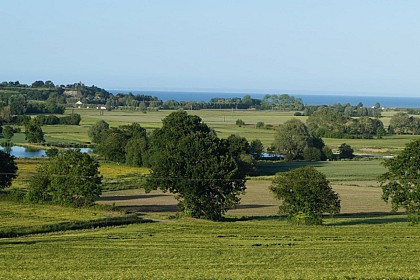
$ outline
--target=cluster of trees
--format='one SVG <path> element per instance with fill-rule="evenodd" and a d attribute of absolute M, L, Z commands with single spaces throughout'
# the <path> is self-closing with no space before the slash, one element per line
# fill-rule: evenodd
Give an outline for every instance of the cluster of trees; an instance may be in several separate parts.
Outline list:
<path fill-rule="evenodd" d="M 343 104 L 337 103 L 339 104 L 327 105 L 307 105 L 303 110 L 303 114 L 306 116 L 310 116 L 318 110 L 323 109 L 327 109 L 334 112 L 342 114 L 345 118 L 356 117 L 373 117 L 377 118 L 381 117 L 382 109 L 380 103 L 376 103 L 373 107 L 365 107 L 360 101 L 355 107 L 349 103 Z"/>
<path fill-rule="evenodd" d="M 202 122 L 198 116 L 189 115 L 184 111 L 177 111 L 169 115 L 164 119 L 162 128 L 155 130 L 151 135 L 147 135 L 146 130 L 136 123 L 115 128 L 110 128 L 108 123 L 100 121 L 90 128 L 89 135 L 92 141 L 97 143 L 96 148 L 97 153 L 107 160 L 120 162 L 137 166 L 145 165 L 151 167 L 152 173 L 147 184 L 147 191 L 158 188 L 175 193 L 180 201 L 180 206 L 186 215 L 199 218 L 206 218 L 214 220 L 221 219 L 224 212 L 233 207 L 239 202 L 238 195 L 244 192 L 245 176 L 255 171 L 255 159 L 259 158 L 263 150 L 262 142 L 256 139 L 250 143 L 243 137 L 232 135 L 225 139 L 218 138 L 215 132 Z"/>
<path fill-rule="evenodd" d="M 343 113 L 326 108 L 319 108 L 308 117 L 307 122 L 308 128 L 311 133 L 319 137 L 338 138 L 364 138 L 368 139 L 376 136 L 380 137 L 384 135 L 385 131 L 383 123 L 378 118 L 362 117 L 358 118 L 346 117 Z"/>
<path fill-rule="evenodd" d="M 95 150 L 100 155 L 104 157 L 104 159 L 116 162 L 124 163 L 135 166 L 143 166 L 147 161 L 147 153 L 149 142 L 146 132 L 146 130 L 137 123 L 121 126 L 117 128 L 110 128 L 108 123 L 101 120 L 89 129 L 89 135 L 92 141 L 97 144 Z"/>
<path fill-rule="evenodd" d="M 332 159 L 332 152 L 330 148 L 326 146 L 321 138 L 310 134 L 306 125 L 298 119 L 291 119 L 279 126 L 275 138 L 273 145 L 277 153 L 286 155 L 286 160 L 293 160 L 304 159 L 310 161 L 317 161 L 321 160 Z"/>
<path fill-rule="evenodd" d="M 274 148 L 274 151 L 280 154 L 284 154 L 286 160 L 299 160 L 314 161 L 353 158 L 353 149 L 348 145 L 344 143 L 339 147 L 339 154 L 335 156 L 330 147 L 326 146 L 321 137 L 316 134 L 312 133 L 304 123 L 298 119 L 290 119 L 278 127 L 273 144 Z"/>
<path fill-rule="evenodd" d="M 403 112 L 399 112 L 391 117 L 390 124 L 388 130 L 388 132 L 398 134 L 411 134 L 413 135 L 420 134 L 420 119 L 419 117 L 409 116 L 409 114 Z"/>
<path fill-rule="evenodd" d="M 286 94 L 278 95 L 274 94 L 272 95 L 265 95 L 262 100 L 253 98 L 249 95 L 246 95 L 241 98 L 237 97 L 229 98 L 212 98 L 209 102 L 199 101 L 201 102 L 193 101 L 181 101 L 169 100 L 162 103 L 161 108 L 164 109 L 183 109 L 188 110 L 211 109 L 248 109 L 252 108 L 260 110 L 281 110 L 285 111 L 298 110 L 303 110 L 304 106 L 302 100 Z"/>
<path fill-rule="evenodd" d="M 76 113 L 74 113 L 67 116 L 58 117 L 54 115 L 39 115 L 34 118 L 40 125 L 56 125 L 60 124 L 65 125 L 79 125 L 81 120 L 81 116 Z"/>

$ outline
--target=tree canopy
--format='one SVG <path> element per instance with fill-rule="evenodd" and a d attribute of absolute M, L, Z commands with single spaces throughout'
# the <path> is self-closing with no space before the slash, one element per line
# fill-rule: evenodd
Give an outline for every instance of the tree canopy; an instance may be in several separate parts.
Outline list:
<path fill-rule="evenodd" d="M 0 190 L 11 185 L 13 179 L 17 177 L 17 172 L 18 168 L 15 162 L 15 157 L 8 154 L 0 150 Z"/>
<path fill-rule="evenodd" d="M 29 199 L 33 201 L 51 200 L 58 203 L 69 204 L 76 206 L 87 205 L 92 204 L 95 198 L 101 194 L 101 177 L 98 169 L 99 165 L 98 162 L 88 155 L 77 150 L 66 150 L 60 152 L 51 158 L 44 164 L 39 167 L 36 175 L 31 179 L 30 184 Z"/>
<path fill-rule="evenodd" d="M 303 151 L 307 145 L 307 141 L 310 136 L 306 126 L 303 122 L 299 120 L 294 118 L 287 121 L 284 124 L 280 125 L 275 136 L 274 146 L 275 146 L 278 153 L 285 153 L 288 160 L 298 159 L 303 157 Z"/>
<path fill-rule="evenodd" d="M 100 143 L 102 139 L 103 135 L 104 132 L 109 129 L 109 125 L 106 121 L 102 120 L 100 120 L 97 122 L 92 126 L 90 128 L 88 132 L 88 136 L 89 136 L 92 142 L 96 143 Z"/>
<path fill-rule="evenodd" d="M 288 215 L 290 220 L 298 223 L 313 224 L 322 224 L 322 214 L 325 213 L 335 214 L 340 212 L 340 201 L 338 195 L 334 192 L 324 174 L 318 171 L 313 167 L 304 167 L 286 172 L 277 173 L 270 188 L 276 197 L 282 201 L 280 208 L 280 213 Z"/>
<path fill-rule="evenodd" d="M 148 148 L 148 138 L 146 134 L 146 130 L 137 123 L 133 123 L 130 125 L 126 125 L 115 128 L 111 128 L 107 129 L 107 124 L 105 123 L 97 123 L 91 131 L 92 136 L 98 144 L 96 148 L 97 153 L 104 157 L 105 159 L 117 162 L 126 163 L 130 165 L 139 166 L 143 165 L 145 162 L 146 155 Z"/>
<path fill-rule="evenodd" d="M 40 143 L 45 141 L 44 136 L 44 134 L 41 127 L 37 121 L 36 120 L 32 120 L 26 125 L 25 130 L 26 140 L 30 143 Z"/>
<path fill-rule="evenodd" d="M 389 170 L 380 176 L 379 181 L 383 191 L 383 195 L 382 197 L 386 202 L 391 201 L 392 209 L 393 211 L 397 211 L 400 207 L 405 209 L 409 216 L 409 221 L 416 223 L 420 222 L 420 138 L 407 144 L 404 150 L 400 154 L 393 158 L 384 161 L 384 166 Z"/>
<path fill-rule="evenodd" d="M 182 209 L 186 215 L 197 218 L 204 218 L 218 221 L 227 210 L 236 206 L 240 200 L 238 196 L 245 191 L 245 174 L 240 172 L 236 156 L 230 152 L 228 140 L 220 140 L 208 126 L 204 124 L 198 116 L 189 115 L 183 111 L 177 111 L 167 116 L 163 121 L 163 126 L 152 134 L 150 141 L 150 162 L 152 173 L 148 181 L 148 190 L 159 188 L 176 194 Z"/>

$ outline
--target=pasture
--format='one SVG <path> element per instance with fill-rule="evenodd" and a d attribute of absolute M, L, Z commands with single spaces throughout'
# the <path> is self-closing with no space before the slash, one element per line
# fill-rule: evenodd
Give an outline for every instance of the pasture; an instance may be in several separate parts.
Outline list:
<path fill-rule="evenodd" d="M 285 122 L 291 118 L 298 118 L 306 123 L 307 116 L 297 117 L 293 116 L 294 112 L 268 111 L 244 110 L 195 110 L 187 112 L 200 116 L 204 122 L 217 132 L 218 136 L 224 138 L 232 134 L 236 134 L 246 138 L 250 141 L 257 139 L 261 140 L 263 144 L 267 149 L 272 143 L 276 132 L 275 127 Z M 99 111 L 95 109 L 75 109 L 71 110 L 67 110 L 66 114 L 73 112 L 81 115 L 82 120 L 79 126 L 57 125 L 48 125 L 42 127 L 47 142 L 55 142 L 64 143 L 73 142 L 77 143 L 90 141 L 88 134 L 89 127 L 98 121 L 103 120 L 109 123 L 113 127 L 129 124 L 136 122 L 140 123 L 146 129 L 151 130 L 160 127 L 162 119 L 172 112 L 171 110 L 152 111 L 145 113 L 138 111 L 124 111 L 120 110 L 106 111 L 101 115 Z M 341 143 L 346 143 L 352 146 L 356 153 L 365 154 L 391 154 L 403 148 L 411 140 L 419 136 L 405 135 L 396 135 L 394 136 L 386 136 L 382 139 L 336 139 L 324 138 L 324 142 L 336 152 Z M 15 143 L 25 143 L 24 134 L 16 134 L 12 141 Z M 381 119 L 386 126 L 389 122 L 390 116 L 396 112 L 386 112 L 386 116 Z M 263 122 L 268 128 L 257 129 L 255 125 L 259 122 Z M 239 128 L 235 123 L 239 119 L 243 120 L 246 124 Z"/>
<path fill-rule="evenodd" d="M 320 162 L 259 162 L 256 176 L 248 178 L 246 192 L 237 208 L 227 211 L 225 221 L 215 222 L 186 218 L 181 216 L 174 195 L 156 190 L 146 194 L 141 187 L 149 170 L 101 161 L 100 170 L 104 184 L 104 193 L 97 201 L 98 207 L 77 209 L 47 204 L 35 205 L 18 203 L 0 199 L 0 260 L 0 279 L 379 279 L 420 279 L 420 230 L 418 225 L 410 227 L 403 213 L 390 214 L 390 206 L 381 199 L 382 192 L 377 183 L 377 177 L 385 171 L 379 159 Z M 283 217 L 278 215 L 279 202 L 273 196 L 268 188 L 275 173 L 307 165 L 312 165 L 327 176 L 341 200 L 341 213 L 333 217 L 326 216 L 324 226 L 300 226 L 291 224 Z M 244 111 L 229 110 L 219 111 L 202 110 L 191 112 L 198 115 L 223 138 L 235 133 L 250 140 L 260 139 L 267 148 L 273 140 L 275 129 L 256 129 L 255 124 L 260 121 L 275 126 L 291 118 L 294 112 Z M 43 126 L 47 140 L 53 142 L 88 142 L 87 130 L 101 118 L 115 126 L 138 122 L 147 129 L 160 127 L 161 121 L 170 111 L 149 112 L 121 111 L 104 112 L 102 117 L 97 110 L 74 110 L 82 116 L 81 126 Z M 366 154 L 393 154 L 415 137 L 404 135 L 365 140 L 353 139 L 323 139 L 334 149 L 346 141 L 358 152 Z M 18 159 L 19 175 L 11 188 L 23 189 L 44 159 Z M 235 126 L 236 119 L 241 119 L 247 124 L 242 127 Z M 25 142 L 20 133 L 12 140 Z M 115 207 L 120 211 L 111 211 Z"/>
<path fill-rule="evenodd" d="M 184 219 L 97 229 L 53 233 L 15 238 L 0 239 L 1 252 L 0 278 L 6 279 L 218 279 L 416 279 L 420 276 L 419 261 L 420 236 L 418 227 L 409 227 L 402 216 L 377 215 L 369 217 L 345 216 L 327 220 L 326 226 L 294 226 L 277 217 L 258 217 L 240 220 L 231 219 L 225 222 L 214 222 Z"/>

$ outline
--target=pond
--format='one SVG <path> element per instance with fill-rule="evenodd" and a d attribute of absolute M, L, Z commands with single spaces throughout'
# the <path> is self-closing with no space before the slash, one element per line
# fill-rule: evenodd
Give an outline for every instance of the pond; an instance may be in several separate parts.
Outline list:
<path fill-rule="evenodd" d="M 5 147 L 0 146 L 0 150 L 2 150 L 18 158 L 26 158 L 41 157 L 45 157 L 46 155 L 46 150 L 44 149 L 36 149 L 28 147 L 17 146 Z M 92 149 L 88 148 L 80 148 L 79 150 L 84 153 L 92 153 Z M 74 149 L 72 148 L 66 148 L 69 149 Z"/>

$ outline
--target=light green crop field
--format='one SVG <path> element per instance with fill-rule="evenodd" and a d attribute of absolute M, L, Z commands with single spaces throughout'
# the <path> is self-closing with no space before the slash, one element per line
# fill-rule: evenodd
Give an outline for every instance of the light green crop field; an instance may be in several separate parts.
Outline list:
<path fill-rule="evenodd" d="M 78 208 L 64 207 L 56 205 L 48 205 L 20 203 L 4 200 L 0 200 L 0 218 L 1 216 L 0 232 L 7 230 L 13 230 L 18 231 L 24 228 L 36 227 L 38 226 L 73 221 L 86 221 L 122 215 L 120 212 L 115 211 L 95 210 Z"/>
<path fill-rule="evenodd" d="M 328 219 L 325 226 L 310 227 L 306 226 L 294 226 L 281 219 L 275 218 L 258 218 L 242 221 L 212 222 L 187 219 L 98 229 L 54 233 L 24 237 L 0 239 L 0 279 L 7 279 L 418 279 L 420 275 L 420 232 L 418 227 L 407 226 L 403 216 L 374 216 L 366 218 L 348 217 Z"/>

